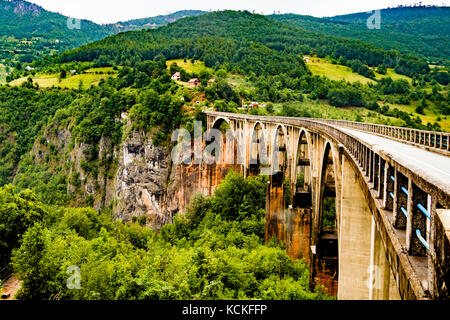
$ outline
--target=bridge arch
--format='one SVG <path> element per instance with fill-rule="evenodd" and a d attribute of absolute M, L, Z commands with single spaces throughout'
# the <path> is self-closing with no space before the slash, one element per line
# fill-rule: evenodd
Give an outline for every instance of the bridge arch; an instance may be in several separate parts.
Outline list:
<path fill-rule="evenodd" d="M 212 126 L 213 129 L 220 129 L 221 126 L 225 121 L 232 130 L 232 125 L 231 121 L 228 118 L 224 117 L 217 117 Z"/>
<path fill-rule="evenodd" d="M 307 131 L 303 127 L 300 132 L 295 151 L 294 162 L 292 187 L 295 206 L 303 208 L 312 206 L 312 163 L 313 165 L 312 156 L 312 149 L 310 137 Z"/>
<path fill-rule="evenodd" d="M 265 127 L 261 121 L 255 122 L 251 131 L 249 147 L 250 156 L 249 159 L 249 176 L 255 176 L 261 174 L 261 168 L 268 165 L 268 149 L 267 136 L 265 132 Z"/>
<path fill-rule="evenodd" d="M 318 274 L 322 275 L 316 280 L 320 283 L 321 277 L 325 276 L 328 281 L 326 285 L 331 292 L 336 292 L 338 285 L 338 245 L 338 225 L 337 220 L 339 210 L 338 209 L 339 204 L 337 195 L 338 167 L 337 163 L 339 160 L 336 156 L 337 151 L 329 140 L 325 140 L 325 144 L 324 151 L 321 158 L 318 195 L 318 203 L 316 203 L 316 215 L 314 223 L 313 242 L 316 246 L 316 254 L 313 260 L 313 278 Z"/>
<path fill-rule="evenodd" d="M 233 121 L 226 117 L 218 117 L 214 122 L 211 128 L 217 130 L 221 131 L 222 136 L 221 147 L 222 145 L 221 156 L 219 160 L 218 159 L 218 164 L 231 164 L 229 165 L 239 164 L 238 157 L 238 153 L 240 148 L 238 148 L 237 133 L 235 126 Z M 211 144 L 215 140 L 210 137 L 212 134 L 215 138 L 215 135 L 210 133 L 209 132 L 207 145 Z"/>
<path fill-rule="evenodd" d="M 272 172 L 274 175 L 271 180 L 278 185 L 282 185 L 286 177 L 289 176 L 288 167 L 288 151 L 289 139 L 288 139 L 286 127 L 279 123 L 273 133 L 273 142 L 271 145 Z"/>

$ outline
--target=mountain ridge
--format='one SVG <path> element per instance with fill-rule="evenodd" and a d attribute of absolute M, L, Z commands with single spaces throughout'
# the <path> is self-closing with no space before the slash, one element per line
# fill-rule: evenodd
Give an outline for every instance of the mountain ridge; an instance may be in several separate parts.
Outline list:
<path fill-rule="evenodd" d="M 433 63 L 446 64 L 450 61 L 450 14 L 450 7 L 403 7 L 380 9 L 380 30 L 368 30 L 367 25 L 367 20 L 374 12 L 362 12 L 323 18 L 293 14 L 271 15 L 271 18 L 298 26 L 307 30 L 327 34 L 332 34 L 338 37 L 362 41 L 387 50 L 397 50 L 405 54 L 412 54 L 429 60 Z"/>

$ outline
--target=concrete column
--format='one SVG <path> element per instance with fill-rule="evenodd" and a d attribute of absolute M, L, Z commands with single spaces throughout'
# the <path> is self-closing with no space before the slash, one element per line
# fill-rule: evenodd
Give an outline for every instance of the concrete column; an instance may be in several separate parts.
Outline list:
<path fill-rule="evenodd" d="M 365 174 L 368 178 L 370 174 L 371 158 L 371 150 L 368 148 L 366 148 L 366 152 L 365 167 Z"/>
<path fill-rule="evenodd" d="M 353 299 L 364 300 L 369 299 L 369 289 L 368 282 L 370 274 L 369 271 L 371 251 L 371 237 L 372 217 L 363 193 L 358 181 L 357 175 L 346 157 L 342 155 L 342 181 L 341 204 L 342 208 L 338 239 L 339 251 L 339 270 L 338 299 L 343 300 L 349 300 Z"/>
<path fill-rule="evenodd" d="M 374 153 L 373 162 L 373 173 L 372 178 L 374 190 L 378 191 L 379 189 L 379 167 L 380 159 L 378 155 L 379 154 Z"/>
<path fill-rule="evenodd" d="M 399 300 L 400 296 L 398 287 L 390 269 L 390 264 L 386 254 L 386 250 L 377 228 L 373 222 L 372 241 L 373 239 L 372 248 L 372 257 L 371 278 L 371 300 Z"/>
<path fill-rule="evenodd" d="M 378 178 L 379 184 L 378 193 L 378 197 L 379 199 L 383 199 L 384 198 L 385 184 L 385 178 L 386 162 L 383 158 L 379 157 L 379 161 L 380 165 L 379 164 Z"/>
<path fill-rule="evenodd" d="M 426 256 L 427 250 L 423 244 L 419 239 L 417 232 L 418 230 L 425 241 L 429 242 L 427 235 L 427 216 L 420 210 L 419 206 L 422 206 L 425 210 L 429 210 L 428 207 L 428 195 L 412 182 L 412 186 L 409 199 L 409 204 L 408 211 L 409 215 L 407 223 L 406 240 L 406 247 L 410 255 Z"/>
<path fill-rule="evenodd" d="M 372 151 L 370 151 L 370 165 L 369 176 L 369 180 L 370 182 L 374 182 L 375 168 L 375 153 Z"/>
<path fill-rule="evenodd" d="M 393 223 L 395 228 L 400 229 L 406 229 L 406 224 L 407 218 L 404 211 L 408 211 L 408 198 L 409 190 L 407 195 L 404 190 L 408 190 L 409 186 L 408 180 L 405 176 L 398 172 L 396 172 L 395 183 L 395 198 L 394 207 L 393 214 L 394 212 Z"/>
<path fill-rule="evenodd" d="M 384 182 L 385 186 L 383 202 L 384 206 L 384 209 L 391 211 L 393 210 L 394 199 L 392 196 L 393 194 L 395 198 L 394 191 L 394 182 L 390 177 L 395 175 L 395 171 L 393 167 L 390 165 L 386 164 L 386 168 L 384 178 Z"/>

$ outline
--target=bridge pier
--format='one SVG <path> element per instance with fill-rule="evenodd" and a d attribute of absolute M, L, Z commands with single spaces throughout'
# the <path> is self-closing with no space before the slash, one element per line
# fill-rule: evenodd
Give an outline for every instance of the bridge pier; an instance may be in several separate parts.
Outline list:
<path fill-rule="evenodd" d="M 353 168 L 346 155 L 342 155 L 342 183 L 339 237 L 339 267 L 338 300 L 377 300 L 400 299 L 398 289 L 390 269 L 390 265 L 386 255 L 386 251 L 365 196 L 360 186 L 359 176 Z"/>

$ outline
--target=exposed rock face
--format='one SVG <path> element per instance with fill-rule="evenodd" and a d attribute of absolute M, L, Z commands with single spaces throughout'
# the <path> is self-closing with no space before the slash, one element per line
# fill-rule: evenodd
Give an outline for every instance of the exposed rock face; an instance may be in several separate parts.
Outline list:
<path fill-rule="evenodd" d="M 111 208 L 115 218 L 125 221 L 131 221 L 135 218 L 147 217 L 146 225 L 157 230 L 163 225 L 172 222 L 175 215 L 184 210 L 188 206 L 193 195 L 199 193 L 208 196 L 212 194 L 215 188 L 219 184 L 231 167 L 226 165 L 185 164 L 173 165 L 171 151 L 167 148 L 154 145 L 150 136 L 140 132 L 133 132 L 125 137 L 120 145 L 113 146 L 109 138 L 102 138 L 96 146 L 84 143 L 73 143 L 73 138 L 70 129 L 60 127 L 56 124 L 45 129 L 43 138 L 36 141 L 32 151 L 36 163 L 48 165 L 50 172 L 59 166 L 68 177 L 67 192 L 73 200 L 71 205 L 80 206 L 91 206 L 98 210 L 102 208 Z M 109 162 L 109 166 L 104 165 Z"/>
<path fill-rule="evenodd" d="M 113 210 L 116 217 L 125 221 L 129 221 L 134 216 L 139 217 L 145 215 L 150 216 L 153 226 L 158 226 L 170 222 L 172 218 L 172 213 L 167 207 L 167 186 L 170 174 L 171 163 L 170 154 L 163 148 L 154 146 L 151 140 L 146 138 L 142 133 L 133 132 L 132 137 L 124 141 L 120 147 L 119 163 L 114 185 L 114 196 L 116 203 Z"/>

